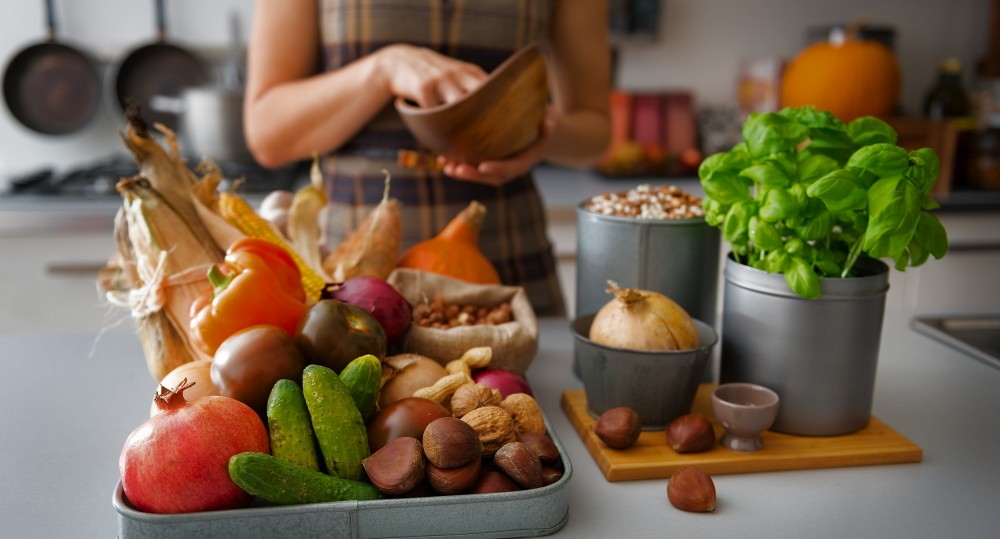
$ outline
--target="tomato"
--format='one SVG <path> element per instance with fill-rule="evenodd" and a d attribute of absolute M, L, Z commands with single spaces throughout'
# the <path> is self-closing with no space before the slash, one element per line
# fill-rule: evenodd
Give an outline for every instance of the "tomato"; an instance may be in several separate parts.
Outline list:
<path fill-rule="evenodd" d="M 443 406 L 426 398 L 416 397 L 408 397 L 396 401 L 381 409 L 372 417 L 367 426 L 368 438 L 370 450 L 374 452 L 396 438 L 407 436 L 422 440 L 423 431 L 429 423 L 438 418 L 451 416 L 450 412 Z"/>
<path fill-rule="evenodd" d="M 279 379 L 290 379 L 300 382 L 306 361 L 289 334 L 280 327 L 272 325 L 256 325 L 236 332 L 222 342 L 214 356 L 211 368 L 211 380 L 218 388 L 221 395 L 240 400 L 261 414 L 265 414 L 268 397 L 273 386 Z"/>
<path fill-rule="evenodd" d="M 296 331 L 295 344 L 309 363 L 323 365 L 339 373 L 351 360 L 366 354 L 371 354 L 383 360 L 387 351 L 387 340 L 385 330 L 374 317 L 363 308 L 334 299 L 323 299 L 314 304 L 301 318 Z"/>

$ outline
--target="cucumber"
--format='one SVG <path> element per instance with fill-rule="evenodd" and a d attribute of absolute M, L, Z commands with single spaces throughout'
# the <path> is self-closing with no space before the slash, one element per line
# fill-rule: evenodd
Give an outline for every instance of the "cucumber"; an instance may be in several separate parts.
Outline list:
<path fill-rule="evenodd" d="M 234 455 L 229 459 L 228 468 L 231 479 L 244 491 L 274 504 L 283 505 L 330 502 L 350 500 L 367 500 L 382 499 L 382 495 L 375 487 L 368 483 L 335 477 L 282 460 L 266 453 L 244 452 Z"/>
<path fill-rule="evenodd" d="M 377 399 L 381 384 L 382 368 L 381 361 L 374 355 L 367 354 L 358 357 L 350 362 L 340 373 L 340 377 L 347 387 L 353 398 L 355 403 L 361 414 L 363 420 L 366 424 L 374 413 Z"/>
<path fill-rule="evenodd" d="M 310 416 L 301 387 L 294 380 L 280 379 L 272 388 L 267 403 L 266 414 L 269 431 L 271 454 L 280 460 L 295 464 L 316 471 L 320 471 L 319 461 L 317 456 L 315 439 Z"/>
<path fill-rule="evenodd" d="M 366 427 L 359 411 L 347 387 L 334 370 L 314 363 L 303 369 L 303 391 L 313 428 L 328 474 L 347 479 L 360 480 L 363 475 L 362 461 L 370 455 Z"/>

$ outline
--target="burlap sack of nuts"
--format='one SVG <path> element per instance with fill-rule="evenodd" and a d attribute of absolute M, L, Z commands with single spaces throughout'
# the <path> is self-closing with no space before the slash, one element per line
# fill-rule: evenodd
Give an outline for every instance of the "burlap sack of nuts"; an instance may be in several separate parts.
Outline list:
<path fill-rule="evenodd" d="M 434 359 L 444 364 L 459 357 L 468 349 L 479 346 L 492 346 L 493 357 L 489 367 L 509 370 L 522 374 L 526 371 L 537 352 L 538 346 L 538 325 L 536 315 L 522 287 L 473 284 L 445 276 L 411 269 L 397 268 L 387 279 L 415 308 L 419 305 L 429 303 L 437 294 L 449 304 L 462 305 L 475 305 L 490 308 L 509 303 L 513 320 L 498 324 L 456 325 L 447 329 L 441 329 L 412 324 L 401 340 L 402 352 L 417 353 Z"/>

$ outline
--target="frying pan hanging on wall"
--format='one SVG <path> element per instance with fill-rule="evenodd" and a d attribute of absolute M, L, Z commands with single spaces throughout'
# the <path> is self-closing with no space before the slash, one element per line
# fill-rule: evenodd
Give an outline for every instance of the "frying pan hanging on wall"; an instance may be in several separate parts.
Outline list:
<path fill-rule="evenodd" d="M 112 93 L 117 107 L 123 114 L 130 101 L 138 105 L 140 117 L 150 123 L 159 122 L 177 131 L 177 115 L 155 111 L 149 104 L 154 96 L 179 96 L 183 88 L 205 85 L 209 79 L 208 67 L 189 50 L 167 42 L 164 8 L 164 0 L 155 0 L 155 11 L 157 35 L 154 41 L 133 50 L 120 62 L 112 79 Z"/>
<path fill-rule="evenodd" d="M 48 135 L 63 135 L 77 131 L 89 122 L 99 107 L 101 92 L 101 82 L 94 63 L 90 57 L 80 50 L 57 41 L 55 17 L 52 0 L 44 0 L 48 36 L 46 40 L 23 49 L 12 58 L 5 70 L 3 84 L 4 99 L 11 113 L 18 122 L 36 132 Z"/>

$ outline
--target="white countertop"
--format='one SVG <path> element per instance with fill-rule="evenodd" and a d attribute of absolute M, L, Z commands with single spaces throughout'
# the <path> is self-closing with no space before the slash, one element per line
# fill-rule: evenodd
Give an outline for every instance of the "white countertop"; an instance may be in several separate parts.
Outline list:
<path fill-rule="evenodd" d="M 997 494 L 1000 483 L 1000 372 L 909 329 L 913 311 L 891 309 L 887 312 L 873 413 L 924 450 L 922 463 L 715 476 L 719 508 L 709 515 L 678 512 L 666 502 L 666 479 L 607 483 L 558 404 L 562 391 L 582 386 L 572 374 L 572 340 L 565 319 L 542 319 L 540 351 L 527 375 L 542 406 L 574 467 L 568 487 L 569 519 L 558 537 L 787 537 L 791 538 L 896 537 L 915 538 L 994 537 L 1000 525 Z M 0 519 L 5 537 L 113 537 L 117 531 L 117 515 L 110 502 L 118 478 L 117 457 L 127 434 L 146 418 L 155 384 L 148 374 L 137 338 L 126 326 L 102 335 L 0 335 L 0 358 L 7 364 L 5 390 L 0 393 L 0 424 L 4 457 L 0 466 Z"/>

